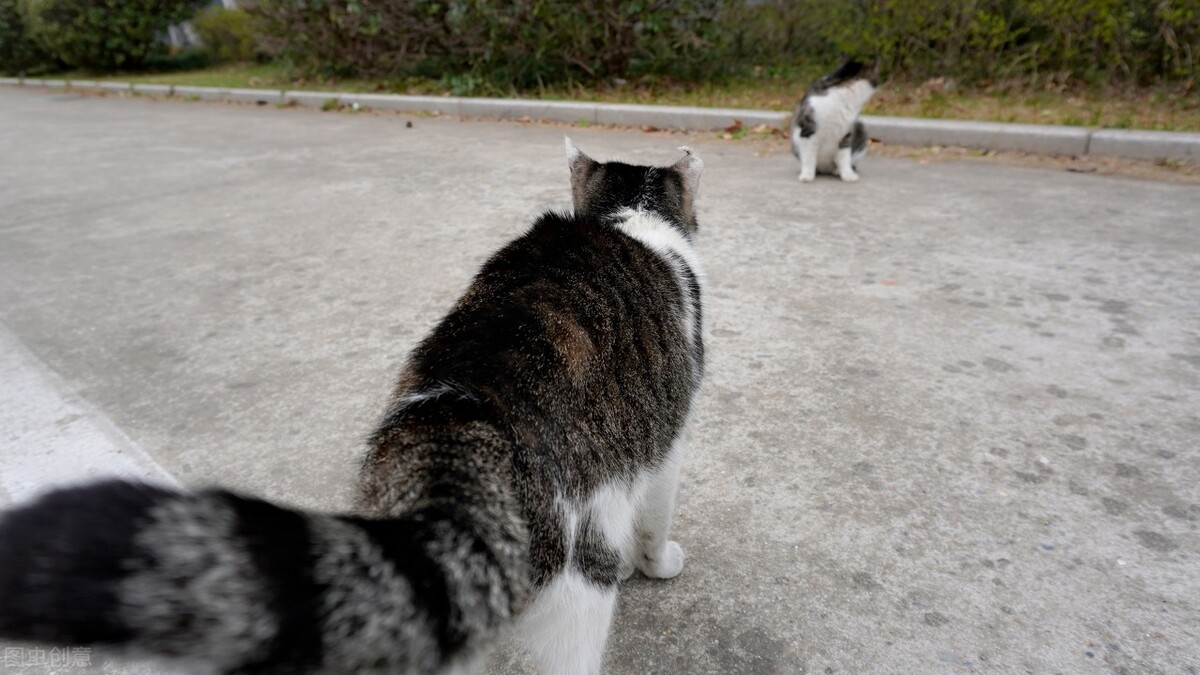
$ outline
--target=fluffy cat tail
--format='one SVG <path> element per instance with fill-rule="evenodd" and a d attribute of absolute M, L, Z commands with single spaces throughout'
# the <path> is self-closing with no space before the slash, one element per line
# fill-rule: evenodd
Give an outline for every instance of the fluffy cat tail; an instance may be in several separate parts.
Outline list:
<path fill-rule="evenodd" d="M 0 516 L 0 639 L 105 646 L 129 656 L 166 658 L 210 672 L 441 672 L 475 656 L 474 644 L 518 612 L 529 589 L 523 527 L 506 527 L 488 518 L 487 507 L 439 499 L 394 519 L 379 520 L 299 512 L 217 489 L 189 494 L 137 484 L 115 481 L 56 491 Z"/>

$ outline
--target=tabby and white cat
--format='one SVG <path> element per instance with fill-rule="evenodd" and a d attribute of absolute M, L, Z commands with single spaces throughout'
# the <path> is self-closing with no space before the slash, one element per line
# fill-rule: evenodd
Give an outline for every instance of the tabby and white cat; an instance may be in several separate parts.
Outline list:
<path fill-rule="evenodd" d="M 116 481 L 51 492 L 0 517 L 0 639 L 102 646 L 133 657 L 161 658 L 187 670 L 215 673 L 442 673 L 478 671 L 500 628 L 511 623 L 544 674 L 599 673 L 620 582 L 636 570 L 657 579 L 681 573 L 684 552 L 668 537 L 689 419 L 703 370 L 702 276 L 692 244 L 697 228 L 694 201 L 703 164 L 690 150 L 670 168 L 595 162 L 566 139 L 575 213 L 548 213 L 487 261 L 461 299 L 409 358 L 361 467 L 358 512 L 346 516 L 300 512 L 217 489 L 188 493 Z"/>
<path fill-rule="evenodd" d="M 812 182 L 817 172 L 838 174 L 843 181 L 857 181 L 859 177 L 855 170 L 866 151 L 869 139 L 864 125 L 858 118 L 862 108 L 874 93 L 877 83 L 877 70 L 875 65 L 865 65 L 852 59 L 846 61 L 834 72 L 820 79 L 810 87 L 796 108 L 791 125 L 792 153 L 800 160 L 801 168 L 799 178 L 800 182 Z"/>

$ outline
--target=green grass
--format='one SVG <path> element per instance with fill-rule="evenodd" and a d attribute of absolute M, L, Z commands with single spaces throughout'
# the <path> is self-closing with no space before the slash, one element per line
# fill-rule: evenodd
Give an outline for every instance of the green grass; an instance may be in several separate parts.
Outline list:
<path fill-rule="evenodd" d="M 188 86 L 282 88 L 290 81 L 286 68 L 277 64 L 228 64 L 190 71 L 147 73 L 122 73 L 107 75 L 98 75 L 77 71 L 51 76 L 59 78 L 99 81 L 125 81 L 144 84 L 170 84 Z"/>
<path fill-rule="evenodd" d="M 595 86 L 561 85 L 519 92 L 460 77 L 440 80 L 413 78 L 384 81 L 353 79 L 314 79 L 298 77 L 282 64 L 227 64 L 195 70 L 96 76 L 83 73 L 69 73 L 55 77 L 201 86 L 395 93 L 429 95 L 456 95 L 469 88 L 471 94 L 483 96 L 517 96 L 546 99 L 784 110 L 790 110 L 808 85 L 819 73 L 801 68 L 757 68 L 744 75 L 715 82 L 686 82 L 657 77 Z M 1200 131 L 1200 97 L 1194 90 L 1195 83 L 1148 89 L 1085 88 L 1051 91 L 1030 89 L 1016 84 L 966 87 L 938 79 L 925 82 L 886 82 L 866 108 L 869 114 L 1083 126 L 1188 131 Z"/>

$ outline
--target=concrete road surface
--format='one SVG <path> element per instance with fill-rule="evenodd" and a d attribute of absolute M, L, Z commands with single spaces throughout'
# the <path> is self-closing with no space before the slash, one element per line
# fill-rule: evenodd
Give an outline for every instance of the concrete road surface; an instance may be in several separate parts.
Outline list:
<path fill-rule="evenodd" d="M 704 157 L 700 250 L 708 269 L 711 365 L 680 499 L 676 535 L 689 555 L 684 574 L 673 582 L 630 581 L 623 590 L 607 662 L 611 673 L 1196 673 L 1200 662 L 1200 189 L 1006 166 L 868 158 L 858 185 L 827 179 L 801 186 L 792 157 L 742 141 L 575 128 L 574 140 L 596 157 L 667 163 L 687 141 Z M 23 499 L 52 483 L 115 472 L 196 486 L 216 483 L 315 510 L 345 508 L 358 452 L 404 355 L 448 308 L 483 259 L 543 209 L 569 203 L 562 128 L 70 95 L 0 88 L 0 492 L 5 500 Z M 493 673 L 525 672 L 522 660 L 506 649 L 493 660 Z M 135 672 L 96 653 L 94 671 Z M 55 670 L 9 664 L 13 673 Z"/>

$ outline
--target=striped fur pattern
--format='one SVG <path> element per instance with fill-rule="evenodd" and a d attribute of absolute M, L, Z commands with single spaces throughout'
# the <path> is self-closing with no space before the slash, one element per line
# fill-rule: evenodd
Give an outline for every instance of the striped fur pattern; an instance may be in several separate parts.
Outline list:
<path fill-rule="evenodd" d="M 812 182 L 818 172 L 836 174 L 844 181 L 853 182 L 858 180 L 857 167 L 865 155 L 869 141 L 865 126 L 858 117 L 862 108 L 873 94 L 877 85 L 877 67 L 850 59 L 844 62 L 837 70 L 813 83 L 795 109 L 791 125 L 792 153 L 801 161 L 800 182 Z"/>
<path fill-rule="evenodd" d="M 185 671 L 207 673 L 456 673 L 477 671 L 499 631 L 511 624 L 544 673 L 598 673 L 620 581 L 637 571 L 666 579 L 682 571 L 683 550 L 668 538 L 688 421 L 703 369 L 702 273 L 691 244 L 697 230 L 694 201 L 702 164 L 690 150 L 671 168 L 593 161 L 567 140 L 575 212 L 546 214 L 486 262 L 460 301 L 410 356 L 363 459 L 356 511 L 345 515 L 305 513 L 217 489 L 187 493 L 116 481 L 51 492 L 0 517 L 0 639 L 92 645 L 129 656 L 162 659 Z"/>

